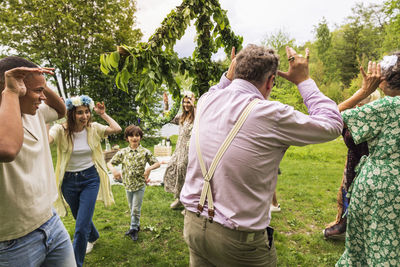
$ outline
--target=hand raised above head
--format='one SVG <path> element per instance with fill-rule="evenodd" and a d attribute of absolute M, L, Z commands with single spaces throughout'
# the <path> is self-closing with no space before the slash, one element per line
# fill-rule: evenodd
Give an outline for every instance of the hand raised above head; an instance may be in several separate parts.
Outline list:
<path fill-rule="evenodd" d="M 164 103 L 168 103 L 168 95 L 166 91 L 164 91 L 163 94 L 163 99 Z"/>
<path fill-rule="evenodd" d="M 232 81 L 234 77 L 234 74 L 236 66 L 236 60 L 235 47 L 232 47 L 231 54 L 231 63 L 230 65 L 227 73 L 226 76 L 230 81 Z"/>
<path fill-rule="evenodd" d="M 297 54 L 295 50 L 292 48 L 287 46 L 286 51 L 289 63 L 289 70 L 286 72 L 278 71 L 278 75 L 290 81 L 297 85 L 298 84 L 310 78 L 309 75 L 309 70 L 308 66 L 309 58 L 309 50 L 310 49 L 306 48 L 306 55 L 304 58 L 301 54 Z"/>
<path fill-rule="evenodd" d="M 97 102 L 94 108 L 94 111 L 99 115 L 101 115 L 105 114 L 105 107 L 104 102 Z"/>
<path fill-rule="evenodd" d="M 53 75 L 54 73 L 51 71 L 54 69 L 48 68 L 35 68 L 23 67 L 19 67 L 6 71 L 5 74 L 5 90 L 15 93 L 19 96 L 24 96 L 26 93 L 26 87 L 24 81 L 27 75 L 35 73 L 41 74 L 45 73 Z"/>
<path fill-rule="evenodd" d="M 360 71 L 363 77 L 363 80 L 361 89 L 362 91 L 365 95 L 367 97 L 377 89 L 379 85 L 383 80 L 381 72 L 381 66 L 375 62 L 370 61 L 369 60 L 367 73 L 365 73 L 365 71 L 363 67 L 361 65 L 360 70 Z"/>

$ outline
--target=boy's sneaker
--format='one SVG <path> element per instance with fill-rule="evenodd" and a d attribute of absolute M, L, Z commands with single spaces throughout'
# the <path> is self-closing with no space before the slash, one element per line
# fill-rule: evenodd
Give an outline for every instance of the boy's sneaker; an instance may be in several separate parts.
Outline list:
<path fill-rule="evenodd" d="M 92 251 L 94 246 L 96 242 L 96 241 L 92 242 L 89 242 L 87 243 L 86 254 L 88 254 Z"/>
<path fill-rule="evenodd" d="M 138 239 L 138 232 L 140 231 L 140 227 L 137 229 L 131 229 L 126 232 L 125 235 L 129 236 L 133 241 L 137 241 Z"/>

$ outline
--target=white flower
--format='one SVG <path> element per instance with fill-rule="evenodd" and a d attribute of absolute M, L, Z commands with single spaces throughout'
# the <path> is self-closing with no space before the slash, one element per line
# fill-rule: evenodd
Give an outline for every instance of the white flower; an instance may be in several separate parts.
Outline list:
<path fill-rule="evenodd" d="M 380 63 L 382 69 L 386 70 L 393 66 L 397 63 L 398 57 L 396 55 L 393 55 L 389 56 L 384 56 L 382 61 Z"/>
<path fill-rule="evenodd" d="M 82 105 L 82 103 L 80 97 L 72 97 L 71 99 L 73 106 L 77 107 Z"/>

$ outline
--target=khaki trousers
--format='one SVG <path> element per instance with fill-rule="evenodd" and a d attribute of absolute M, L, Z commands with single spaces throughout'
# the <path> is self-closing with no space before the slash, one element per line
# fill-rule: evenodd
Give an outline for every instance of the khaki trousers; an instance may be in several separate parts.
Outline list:
<path fill-rule="evenodd" d="M 210 223 L 207 218 L 202 216 L 198 217 L 195 213 L 186 210 L 184 222 L 184 238 L 189 247 L 190 253 L 190 267 L 211 266 L 277 266 L 277 261 L 276 250 L 272 238 L 272 227 L 268 231 L 248 232 L 230 229 L 223 226 L 215 222 Z"/>

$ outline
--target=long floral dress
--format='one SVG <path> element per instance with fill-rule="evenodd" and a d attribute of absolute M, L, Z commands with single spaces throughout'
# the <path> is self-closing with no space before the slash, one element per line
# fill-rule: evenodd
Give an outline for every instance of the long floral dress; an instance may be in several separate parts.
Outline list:
<path fill-rule="evenodd" d="M 184 183 L 186 174 L 186 170 L 188 162 L 189 142 L 193 126 L 193 122 L 191 123 L 186 120 L 181 124 L 179 123 L 180 115 L 177 115 L 171 122 L 179 125 L 179 134 L 175 150 L 168 164 L 164 177 L 164 185 L 166 191 L 174 194 L 175 198 L 179 198 L 180 193 Z"/>
<path fill-rule="evenodd" d="M 350 189 L 351 197 L 349 208 L 346 236 L 345 251 L 335 266 L 400 266 L 400 118 L 400 97 L 386 97 L 381 99 L 365 105 L 359 108 L 347 110 L 342 113 L 343 119 L 351 133 L 356 144 L 367 141 L 370 153 L 368 157 L 364 156 L 355 170 L 358 174 Z"/>

